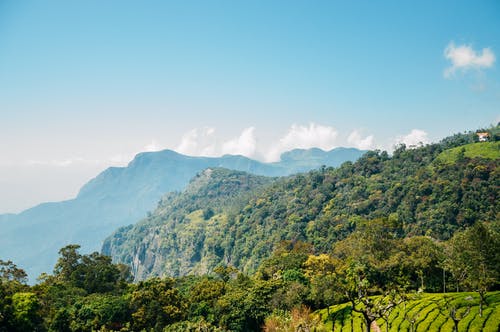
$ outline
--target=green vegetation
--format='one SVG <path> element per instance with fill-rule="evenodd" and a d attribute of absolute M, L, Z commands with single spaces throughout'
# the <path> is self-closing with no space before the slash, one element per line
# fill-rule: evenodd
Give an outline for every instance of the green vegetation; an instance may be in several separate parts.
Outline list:
<path fill-rule="evenodd" d="M 347 163 L 336 169 L 327 168 L 282 179 L 272 179 L 219 168 L 208 169 L 198 175 L 184 192 L 167 194 L 149 217 L 135 225 L 121 229 L 106 241 L 104 249 L 119 262 L 114 264 L 110 257 L 99 253 L 81 254 L 79 245 L 68 245 L 59 250 L 59 257 L 52 274 L 42 274 L 34 286 L 26 285 L 26 273 L 12 262 L 0 260 L 0 332 L 35 331 L 268 331 L 369 331 L 375 324 L 385 331 L 498 331 L 500 322 L 500 219 L 498 215 L 499 159 L 462 156 L 450 164 L 436 159 L 445 151 L 470 144 L 474 133 L 457 135 L 440 143 L 414 149 L 398 148 L 392 157 L 382 152 L 369 152 L 356 163 Z"/>
<path fill-rule="evenodd" d="M 91 252 L 99 249 L 105 238 L 121 227 L 135 223 L 156 207 L 157 203 L 165 193 L 184 189 L 192 178 L 205 169 L 220 167 L 247 172 L 252 174 L 271 176 L 283 176 L 318 168 L 322 165 L 337 166 L 345 161 L 358 159 L 364 152 L 353 148 L 337 148 L 330 151 L 313 150 L 294 150 L 285 154 L 286 160 L 275 163 L 263 163 L 241 156 L 226 155 L 221 157 L 197 157 L 185 156 L 169 150 L 139 153 L 126 167 L 110 167 L 83 186 L 75 199 L 59 202 L 44 203 L 17 214 L 0 215 L 0 257 L 7 258 L 22 264 L 33 283 L 38 275 L 51 269 L 57 257 L 57 251 L 68 243 L 68 239 L 75 239 L 85 252 Z"/>
<path fill-rule="evenodd" d="M 0 331 L 156 331 L 300 331 L 330 331 L 333 323 L 338 330 L 367 330 L 374 324 L 394 330 L 422 331 L 427 330 L 473 330 L 478 326 L 484 330 L 495 330 L 499 325 L 500 292 L 487 292 L 499 287 L 500 266 L 497 262 L 500 245 L 498 223 L 478 223 L 463 232 L 457 232 L 450 241 L 442 242 L 428 241 L 420 237 L 396 238 L 389 220 L 372 220 L 336 244 L 330 254 L 314 255 L 310 243 L 282 241 L 269 258 L 265 259 L 253 275 L 244 274 L 231 266 L 218 266 L 209 275 L 174 278 L 150 278 L 135 284 L 131 283 L 129 271 L 125 266 L 112 263 L 109 257 L 96 253 L 81 256 L 78 245 L 68 245 L 59 251 L 60 256 L 52 275 L 42 274 L 37 285 L 31 287 L 25 284 L 25 274 L 11 262 L 1 262 L 2 274 L 0 281 Z M 472 293 L 422 294 L 411 291 L 414 284 L 425 287 L 441 273 L 448 273 L 447 283 L 454 283 Z M 460 256 L 469 255 L 477 260 L 468 265 Z M 474 282 L 478 275 L 488 282 Z M 424 259 L 423 253 L 433 253 L 429 259 Z M 311 312 L 326 307 L 315 314 Z"/>
<path fill-rule="evenodd" d="M 391 157 L 386 152 L 374 151 L 368 152 L 355 163 L 348 162 L 337 168 L 326 168 L 275 180 L 254 177 L 217 168 L 208 175 L 204 172 L 195 178 L 184 192 L 166 195 L 156 210 L 138 224 L 120 229 L 105 241 L 103 253 L 111 255 L 115 261 L 133 266 L 134 277 L 139 280 L 152 276 L 177 276 L 209 273 L 218 265 L 229 263 L 245 273 L 253 273 L 275 248 L 277 243 L 284 240 L 310 243 L 315 253 L 330 253 L 334 244 L 372 220 L 383 218 L 389 219 L 396 237 L 428 236 L 438 240 L 450 239 L 457 230 L 462 230 L 479 221 L 492 221 L 498 219 L 498 187 L 500 183 L 499 161 L 500 150 L 486 159 L 479 155 L 470 158 L 465 155 L 452 163 L 440 161 L 443 156 L 457 149 L 480 146 L 498 146 L 498 142 L 474 143 L 475 133 L 453 135 L 439 143 L 412 149 L 400 145 Z M 434 281 L 429 286 L 434 292 L 440 289 Z M 417 274 L 424 275 L 422 269 Z"/>
<path fill-rule="evenodd" d="M 109 257 L 95 253 L 81 256 L 78 245 L 68 245 L 59 251 L 60 256 L 52 275 L 42 274 L 37 285 L 29 287 L 25 283 L 25 273 L 10 262 L 1 262 L 0 297 L 0 331 L 199 331 L 260 331 L 296 331 L 300 329 L 322 331 L 331 330 L 332 324 L 339 330 L 365 330 L 375 322 L 382 328 L 417 331 L 434 330 L 452 330 L 455 326 L 460 330 L 495 330 L 499 325 L 500 292 L 486 292 L 492 289 L 498 289 L 500 240 L 497 223 L 478 223 L 464 231 L 456 233 L 448 242 L 436 242 L 424 237 L 397 238 L 388 219 L 381 219 L 368 222 L 341 241 L 337 242 L 330 254 L 313 254 L 311 245 L 303 242 L 281 242 L 271 256 L 264 260 L 253 275 L 244 274 L 230 266 L 218 266 L 209 275 L 175 278 L 151 278 L 131 285 L 129 270 L 126 266 L 112 263 Z M 425 288 L 444 273 L 449 275 L 444 281 L 475 292 L 467 293 L 423 294 L 412 292 L 413 285 Z M 326 307 L 315 314 L 310 312 Z M 469 261 L 463 257 L 474 258 Z"/>
<path fill-rule="evenodd" d="M 181 193 L 170 193 L 164 196 L 155 212 L 148 218 L 132 226 L 119 229 L 113 236 L 104 242 L 103 253 L 112 256 L 113 260 L 132 266 L 135 280 L 142 280 L 152 275 L 161 276 L 178 276 L 190 274 L 203 274 L 228 261 L 224 251 L 230 244 L 223 233 L 230 227 L 229 223 L 249 199 L 250 195 L 258 193 L 272 182 L 273 178 L 252 175 L 247 173 L 219 168 L 205 170 L 192 179 L 185 191 Z M 134 260 L 141 264 L 133 264 Z"/>
<path fill-rule="evenodd" d="M 486 293 L 486 299 L 489 307 L 484 311 L 483 317 L 479 315 L 479 297 L 474 293 L 457 293 L 435 294 L 415 294 L 402 304 L 397 306 L 390 314 L 390 326 L 382 319 L 376 319 L 377 324 L 382 331 L 413 331 L 417 332 L 434 331 L 452 331 L 455 326 L 449 312 L 454 309 L 463 317 L 458 324 L 458 331 L 497 331 L 500 327 L 500 291 Z M 366 326 L 361 316 L 353 311 L 349 303 L 331 306 L 329 310 L 323 309 L 315 312 L 320 316 L 327 331 L 363 331 L 362 326 Z M 336 324 L 333 330 L 331 324 Z"/>
<path fill-rule="evenodd" d="M 469 159 L 477 158 L 494 159 L 498 159 L 500 152 L 500 140 L 495 142 L 481 142 L 469 144 L 462 146 L 457 147 L 444 151 L 437 156 L 436 160 L 443 163 L 450 164 L 455 163 L 462 158 L 471 158 Z"/>

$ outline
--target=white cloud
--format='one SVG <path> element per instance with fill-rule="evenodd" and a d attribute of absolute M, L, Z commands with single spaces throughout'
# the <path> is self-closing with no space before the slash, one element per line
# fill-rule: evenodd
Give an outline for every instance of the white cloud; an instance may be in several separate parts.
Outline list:
<path fill-rule="evenodd" d="M 199 156 L 214 156 L 216 153 L 216 146 L 215 129 L 211 127 L 205 127 L 201 129 L 196 128 L 191 130 L 184 134 L 179 145 L 175 150 L 180 153 L 188 155 Z"/>
<path fill-rule="evenodd" d="M 225 141 L 217 138 L 215 129 L 211 127 L 205 127 L 203 128 L 196 128 L 189 131 L 183 135 L 180 143 L 175 150 L 180 153 L 195 156 L 219 156 L 224 154 L 243 155 L 249 157 L 254 157 L 257 146 L 257 141 L 254 133 L 255 127 L 244 128 L 240 135 L 234 138 Z"/>
<path fill-rule="evenodd" d="M 161 147 L 156 140 L 153 139 L 149 144 L 144 147 L 144 151 L 148 152 L 152 152 L 159 151 L 162 149 Z"/>
<path fill-rule="evenodd" d="M 368 150 L 373 148 L 373 139 L 374 139 L 373 135 L 366 136 L 365 138 L 362 137 L 360 132 L 357 130 L 353 130 L 350 134 L 347 139 L 348 143 L 357 148 L 363 150 Z"/>
<path fill-rule="evenodd" d="M 490 48 L 483 48 L 481 52 L 476 52 L 471 46 L 463 45 L 456 46 L 452 41 L 445 49 L 444 54 L 445 58 L 451 61 L 451 66 L 445 69 L 444 74 L 444 78 L 452 78 L 456 71 L 459 70 L 466 71 L 470 69 L 479 69 L 492 67 L 495 61 L 495 56 L 493 52 Z"/>
<path fill-rule="evenodd" d="M 398 144 L 404 143 L 407 147 L 414 147 L 425 144 L 429 143 L 428 134 L 428 133 L 422 130 L 418 129 L 412 129 L 410 133 L 409 134 L 400 136 L 395 139 L 395 143 Z"/>
<path fill-rule="evenodd" d="M 175 149 L 179 153 L 196 156 L 219 156 L 225 154 L 241 155 L 266 161 L 278 161 L 282 152 L 297 148 L 301 148 L 305 149 L 315 147 L 325 150 L 330 150 L 336 147 L 336 141 L 338 133 L 335 128 L 312 123 L 307 126 L 293 124 L 283 137 L 276 141 L 270 141 L 266 142 L 265 146 L 259 146 L 254 127 L 250 127 L 243 129 L 239 136 L 226 140 L 217 138 L 215 129 L 210 127 L 192 129 L 183 135 L 181 142 Z M 363 139 L 360 143 L 366 145 L 371 143 L 372 137 L 370 136 Z"/>
<path fill-rule="evenodd" d="M 223 143 L 222 148 L 222 154 L 226 154 L 241 155 L 249 157 L 253 157 L 255 154 L 257 145 L 257 141 L 254 133 L 255 127 L 250 127 L 243 130 L 239 137 L 235 138 Z"/>
<path fill-rule="evenodd" d="M 325 150 L 330 150 L 336 147 L 336 141 L 338 134 L 337 130 L 333 127 L 320 125 L 314 123 L 310 123 L 309 126 L 305 126 L 293 124 L 285 135 L 281 138 L 277 144 L 273 144 L 274 147 L 270 148 L 264 155 L 265 161 L 278 161 L 281 153 L 297 148 L 305 149 L 315 147 Z"/>
<path fill-rule="evenodd" d="M 176 149 L 176 151 L 177 151 L 184 154 L 195 154 L 197 150 L 198 144 L 198 129 L 196 128 L 185 133 L 181 139 L 181 143 L 179 145 Z"/>
<path fill-rule="evenodd" d="M 318 125 L 314 123 L 310 123 L 309 126 L 304 126 L 293 124 L 286 135 L 280 140 L 280 145 L 286 149 L 299 148 L 306 148 L 317 147 L 325 150 L 329 150 L 335 147 L 335 143 L 338 133 L 335 128 L 327 126 Z"/>

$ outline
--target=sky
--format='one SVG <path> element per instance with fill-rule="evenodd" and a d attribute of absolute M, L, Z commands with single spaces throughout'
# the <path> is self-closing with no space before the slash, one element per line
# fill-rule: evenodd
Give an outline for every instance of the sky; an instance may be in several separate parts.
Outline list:
<path fill-rule="evenodd" d="M 500 1 L 255 1 L 112 1 L 32 1 L 0 0 L 0 213 L 16 213 L 42 202 L 69 199 L 75 196 L 82 185 L 109 166 L 125 166 L 138 152 L 171 149 L 189 155 L 241 154 L 263 161 L 276 161 L 283 151 L 298 148 L 319 147 L 326 150 L 341 146 L 390 150 L 398 143 L 414 144 L 435 142 L 451 134 L 490 126 L 500 121 Z"/>

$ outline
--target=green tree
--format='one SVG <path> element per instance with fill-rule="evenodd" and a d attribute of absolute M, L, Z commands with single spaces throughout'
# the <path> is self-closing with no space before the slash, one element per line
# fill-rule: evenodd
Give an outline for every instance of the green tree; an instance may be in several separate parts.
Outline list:
<path fill-rule="evenodd" d="M 0 280 L 0 332 L 6 332 L 11 331 L 13 327 L 12 310 L 12 294 L 9 289 L 5 282 Z"/>
<path fill-rule="evenodd" d="M 429 237 L 423 236 L 416 236 L 414 237 L 407 238 L 402 242 L 402 246 L 403 255 L 397 255 L 397 257 L 404 269 L 404 273 L 410 278 L 415 274 L 419 280 L 418 284 L 421 291 L 426 290 L 431 280 L 439 280 L 441 272 L 440 268 L 443 258 L 443 248 L 437 241 Z M 433 289 L 433 291 L 439 289 L 437 283 Z"/>
<path fill-rule="evenodd" d="M 26 301 L 26 308 L 22 309 L 22 304 L 24 296 L 20 294 L 28 294 L 29 288 L 25 283 L 26 283 L 27 276 L 24 270 L 19 268 L 11 261 L 6 261 L 0 260 L 0 332 L 20 331 L 17 327 L 19 323 L 23 326 L 26 316 L 23 316 L 22 311 L 25 309 L 26 314 L 36 317 L 37 307 L 35 302 L 33 302 L 31 307 L 28 306 L 31 304 Z"/>
<path fill-rule="evenodd" d="M 129 320 L 130 315 L 128 302 L 124 297 L 108 294 L 92 294 L 76 302 L 73 306 L 73 313 L 70 326 L 73 331 L 96 331 L 102 328 L 109 330 L 118 331 L 125 327 L 126 324 Z"/>
<path fill-rule="evenodd" d="M 372 322 L 379 318 L 386 320 L 392 310 L 404 300 L 404 292 L 400 289 L 394 288 L 383 291 L 381 296 L 372 297 L 374 289 L 368 277 L 369 273 L 365 265 L 356 262 L 352 262 L 347 269 L 343 279 L 343 283 L 341 287 L 344 291 L 346 296 L 351 304 L 352 310 L 361 314 L 364 319 L 366 332 L 370 332 Z"/>
<path fill-rule="evenodd" d="M 487 291 L 492 287 L 498 284 L 500 273 L 500 235 L 495 228 L 490 225 L 478 222 L 471 227 L 464 231 L 456 233 L 452 239 L 448 242 L 446 265 L 457 280 L 473 291 L 478 293 L 480 300 L 479 311 L 481 317 L 482 313 L 483 305 L 487 305 L 485 296 Z"/>
<path fill-rule="evenodd" d="M 40 304 L 38 299 L 35 293 L 29 292 L 21 292 L 15 293 L 12 297 L 12 303 L 15 331 L 35 331 L 41 328 L 42 322 L 42 318 L 39 314 L 39 310 Z"/>
<path fill-rule="evenodd" d="M 113 291 L 119 288 L 121 283 L 130 280 L 130 270 L 122 265 L 117 265 L 113 264 L 110 257 L 95 252 L 88 255 L 82 255 L 77 251 L 81 246 L 72 244 L 62 248 L 59 252 L 60 256 L 54 269 L 54 274 L 57 280 L 85 290 L 88 294 L 95 293 L 101 293 Z"/>
<path fill-rule="evenodd" d="M 139 282 L 134 288 L 130 297 L 132 313 L 132 328 L 139 331 L 143 329 L 148 330 L 160 331 L 169 324 L 182 320 L 186 311 L 186 305 L 183 301 L 178 290 L 174 288 L 174 280 L 169 278 L 165 279 L 156 278 L 152 278 L 145 281 Z"/>
<path fill-rule="evenodd" d="M 405 284 L 405 279 L 401 277 L 399 266 L 400 262 L 394 258 L 399 250 L 400 242 L 395 236 L 395 228 L 389 220 L 383 219 L 368 221 L 361 221 L 357 230 L 344 240 L 337 243 L 334 250 L 334 257 L 340 260 L 336 267 L 336 273 L 339 279 L 338 289 L 351 304 L 352 310 L 361 314 L 364 319 L 366 331 L 370 331 L 371 323 L 378 318 L 387 317 L 387 313 L 395 307 L 403 297 Z M 372 295 L 381 295 L 376 298 Z"/>
<path fill-rule="evenodd" d="M 44 317 L 45 323 L 51 331 L 69 331 L 72 318 L 70 314 L 74 304 L 81 299 L 87 294 L 85 290 L 74 286 L 70 283 L 61 281 L 60 279 L 52 275 L 42 274 L 38 279 L 39 283 L 30 289 L 37 294 L 40 302 L 40 311 L 42 316 Z"/>
<path fill-rule="evenodd" d="M 301 270 L 304 263 L 312 252 L 312 247 L 310 244 L 299 241 L 281 241 L 277 246 L 270 258 L 264 260 L 258 268 L 257 277 L 265 280 L 281 278 L 287 270 L 295 270 L 296 271 Z"/>
<path fill-rule="evenodd" d="M 102 255 L 96 252 L 89 255 L 83 255 L 80 263 L 76 268 L 74 272 L 75 279 L 73 281 L 75 285 L 86 290 L 89 294 L 94 293 L 101 293 L 113 291 L 117 286 L 121 276 L 120 271 L 116 265 L 112 264 L 110 257 Z"/>
<path fill-rule="evenodd" d="M 231 266 L 219 265 L 214 270 L 214 272 L 218 278 L 220 278 L 223 282 L 227 282 L 232 278 L 233 278 L 237 275 L 239 271 L 235 268 Z"/>
<path fill-rule="evenodd" d="M 26 272 L 22 269 L 17 267 L 18 266 L 11 261 L 4 261 L 0 259 L 0 279 L 5 282 L 11 281 L 15 281 L 19 283 L 24 284 L 27 282 L 27 276 Z"/>
<path fill-rule="evenodd" d="M 75 274 L 76 268 L 80 265 L 81 261 L 81 256 L 78 251 L 81 245 L 72 244 L 64 247 L 59 250 L 59 254 L 60 256 L 54 268 L 54 275 L 62 281 L 69 282 L 73 282 L 77 277 Z"/>
<path fill-rule="evenodd" d="M 309 281 L 311 290 L 310 293 L 310 297 L 316 308 L 326 307 L 329 311 L 329 306 L 340 300 L 337 289 L 338 285 L 338 279 L 335 271 L 336 261 L 330 256 L 326 254 L 321 254 L 319 255 L 310 255 L 304 264 L 305 274 Z"/>
<path fill-rule="evenodd" d="M 202 317 L 206 320 L 211 323 L 215 322 L 215 306 L 217 301 L 225 292 L 225 281 L 211 278 L 205 276 L 193 284 L 189 289 L 186 296 L 186 300 L 189 305 L 189 312 L 190 318 Z"/>
<path fill-rule="evenodd" d="M 63 308 L 57 311 L 52 319 L 49 324 L 49 331 L 58 332 L 72 332 L 70 325 L 71 325 L 72 319 L 71 312 L 70 314 L 69 309 Z"/>

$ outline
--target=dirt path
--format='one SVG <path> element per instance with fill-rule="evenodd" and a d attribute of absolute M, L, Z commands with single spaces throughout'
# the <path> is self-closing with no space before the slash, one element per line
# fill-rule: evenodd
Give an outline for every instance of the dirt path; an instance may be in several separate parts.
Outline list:
<path fill-rule="evenodd" d="M 376 332 L 381 332 L 380 328 L 377 323 L 378 322 L 374 321 L 371 324 L 370 329 L 371 331 Z"/>

